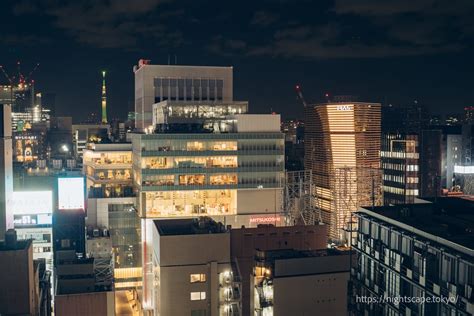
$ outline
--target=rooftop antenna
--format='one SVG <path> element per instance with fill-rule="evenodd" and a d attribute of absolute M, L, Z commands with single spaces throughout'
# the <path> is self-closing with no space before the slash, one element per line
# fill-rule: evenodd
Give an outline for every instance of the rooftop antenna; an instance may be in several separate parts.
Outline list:
<path fill-rule="evenodd" d="M 168 65 L 170 65 L 170 55 L 168 53 Z"/>
<path fill-rule="evenodd" d="M 177 55 L 175 53 L 175 65 L 177 65 Z"/>

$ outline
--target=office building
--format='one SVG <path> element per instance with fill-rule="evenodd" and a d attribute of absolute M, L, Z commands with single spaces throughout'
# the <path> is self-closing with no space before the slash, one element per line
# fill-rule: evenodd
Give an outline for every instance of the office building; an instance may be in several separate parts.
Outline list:
<path fill-rule="evenodd" d="M 460 126 L 452 126 L 450 127 L 446 126 L 443 130 L 442 160 L 442 164 L 441 183 L 442 189 L 445 189 L 449 191 L 458 190 L 459 186 L 459 182 L 456 182 L 455 171 L 456 166 L 460 166 L 464 165 L 462 161 L 463 157 L 462 153 L 463 143 L 462 134 Z"/>
<path fill-rule="evenodd" d="M 419 143 L 417 134 L 412 134 L 392 133 L 388 132 L 383 134 L 381 153 L 381 162 L 383 173 L 383 191 L 384 205 L 413 203 L 419 194 Z"/>
<path fill-rule="evenodd" d="M 304 122 L 297 120 L 288 120 L 282 122 L 281 126 L 281 130 L 285 135 L 285 166 L 286 170 L 291 171 L 296 171 L 304 169 Z"/>
<path fill-rule="evenodd" d="M 253 299 L 253 288 L 251 288 L 251 278 L 253 278 L 256 249 L 263 251 L 287 249 L 291 249 L 305 251 L 323 249 L 327 247 L 327 225 L 301 225 L 278 227 L 268 223 L 266 224 L 260 224 L 256 227 L 250 228 L 249 227 L 235 228 L 231 230 L 231 256 L 241 275 L 242 289 L 241 293 L 242 307 L 242 315 L 252 315 L 250 304 Z"/>
<path fill-rule="evenodd" d="M 13 228 L 13 214 L 11 213 L 13 189 L 13 178 L 12 145 L 11 118 L 11 105 L 0 104 L 0 236 L 3 236 L 7 229 Z"/>
<path fill-rule="evenodd" d="M 230 252 L 230 233 L 221 223 L 217 223 L 209 218 L 201 218 L 197 219 L 185 219 L 157 220 L 153 221 L 153 242 L 151 247 L 153 259 L 147 270 L 143 288 L 144 304 L 145 309 L 154 309 L 154 315 L 239 315 L 240 305 L 240 286 L 239 277 L 236 270 L 232 268 Z"/>
<path fill-rule="evenodd" d="M 0 243 L 0 280 L 2 280 L 2 285 L 0 288 L 0 313 L 3 315 L 36 315 L 38 312 L 38 301 L 36 289 L 35 278 L 35 272 L 33 260 L 33 249 L 31 240 L 17 240 L 16 233 L 12 228 L 5 235 L 5 240 Z"/>
<path fill-rule="evenodd" d="M 152 105 L 166 100 L 177 101 L 192 101 L 197 103 L 204 102 L 227 102 L 233 100 L 233 67 L 182 66 L 174 65 L 152 65 L 149 60 L 140 59 L 138 65 L 134 66 L 135 84 L 135 126 L 138 130 L 143 131 L 152 127 Z"/>
<path fill-rule="evenodd" d="M 53 216 L 53 250 L 56 263 L 56 252 L 61 251 L 74 251 L 74 253 L 85 255 L 85 218 L 86 214 L 85 203 L 85 186 L 83 177 L 71 177 L 64 176 L 56 178 L 57 202 Z"/>
<path fill-rule="evenodd" d="M 90 143 L 84 151 L 83 164 L 83 173 L 86 177 L 87 193 L 87 213 L 86 226 L 109 230 L 114 256 L 114 271 L 116 280 L 115 288 L 129 288 L 141 285 L 141 259 L 140 236 L 140 221 L 136 209 L 136 195 L 133 188 L 132 179 L 132 143 L 118 143 L 100 144 Z"/>
<path fill-rule="evenodd" d="M 16 230 L 18 238 L 24 240 L 33 239 L 33 260 L 44 259 L 47 270 L 52 270 L 53 263 L 52 230 L 53 198 L 53 192 L 51 191 L 13 191 L 13 208 L 12 208 L 14 224 L 14 229 Z"/>
<path fill-rule="evenodd" d="M 106 124 L 72 124 L 72 131 L 73 153 L 75 158 L 80 162 L 82 161 L 83 157 L 83 150 L 87 147 L 87 143 L 94 142 L 99 143 L 103 141 L 108 142 L 110 135 L 110 126 Z"/>
<path fill-rule="evenodd" d="M 47 136 L 49 152 L 49 158 L 59 159 L 72 158 L 73 154 L 72 124 L 72 117 L 51 117 L 50 127 L 47 132 Z"/>
<path fill-rule="evenodd" d="M 83 172 L 86 177 L 86 184 L 88 191 L 88 196 L 97 198 L 120 197 L 132 196 L 133 192 L 132 183 L 132 147 L 131 143 L 111 143 L 107 144 L 95 143 L 89 143 L 83 152 Z"/>
<path fill-rule="evenodd" d="M 364 209 L 357 213 L 358 222 L 352 245 L 357 252 L 357 268 L 352 272 L 356 291 L 354 297 L 380 297 L 397 298 L 402 297 L 429 298 L 435 302 L 427 303 L 389 300 L 384 304 L 371 304 L 353 299 L 355 315 L 470 315 L 474 313 L 474 303 L 473 299 L 474 245 L 472 235 L 474 227 L 474 218 L 472 214 L 473 202 L 470 197 L 439 197 L 433 202 L 376 207 L 372 210 Z M 441 297 L 446 300 L 441 304 Z"/>
<path fill-rule="evenodd" d="M 382 174 L 380 166 L 381 118 L 381 105 L 376 103 L 368 103 L 354 102 L 352 103 L 332 103 L 312 105 L 305 108 L 305 169 L 312 170 L 316 198 L 314 205 L 321 210 L 322 220 L 330 226 L 329 235 L 333 240 L 343 240 L 342 230 L 350 220 L 352 212 L 356 211 L 360 206 L 382 205 Z"/>
<path fill-rule="evenodd" d="M 468 106 L 464 108 L 465 115 L 464 116 L 464 122 L 467 124 L 472 124 L 474 121 L 474 106 Z"/>
<path fill-rule="evenodd" d="M 238 114 L 227 118 L 228 122 L 224 128 L 226 132 L 205 132 L 202 124 L 198 133 L 180 133 L 132 134 L 134 184 L 138 191 L 139 212 L 142 218 L 190 217 L 199 216 L 211 216 L 228 224 L 250 226 L 254 217 L 281 214 L 282 190 L 281 180 L 284 172 L 284 150 L 283 135 L 280 131 L 280 115 L 260 115 Z"/>
<path fill-rule="evenodd" d="M 277 316 L 294 315 L 347 315 L 348 305 L 348 288 L 350 276 L 350 256 L 348 251 L 341 251 L 334 249 L 325 249 L 309 251 L 299 251 L 290 249 L 268 251 L 257 251 L 255 258 L 251 291 L 253 292 L 251 306 L 252 314 L 258 316 L 273 315 Z"/>
<path fill-rule="evenodd" d="M 43 129 L 37 129 L 19 133 L 17 132 L 13 137 L 13 156 L 14 162 L 20 163 L 24 165 L 34 165 L 37 160 L 43 160 L 48 158 L 47 143 L 46 137 L 47 133 L 46 127 Z"/>

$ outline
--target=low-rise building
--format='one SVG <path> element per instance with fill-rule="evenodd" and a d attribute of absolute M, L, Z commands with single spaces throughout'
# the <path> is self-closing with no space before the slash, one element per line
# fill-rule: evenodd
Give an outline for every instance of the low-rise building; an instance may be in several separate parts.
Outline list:
<path fill-rule="evenodd" d="M 350 255 L 348 251 L 341 251 L 334 249 L 326 249 L 310 251 L 300 251 L 289 249 L 256 252 L 252 284 L 251 309 L 256 316 L 264 316 L 273 315 L 277 316 L 294 315 L 347 315 L 348 307 L 348 288 L 350 276 Z"/>
<path fill-rule="evenodd" d="M 327 225 L 313 225 L 279 226 L 275 226 L 271 224 L 262 224 L 257 227 L 249 228 L 244 227 L 231 229 L 231 256 L 237 267 L 242 280 L 242 315 L 250 315 L 250 307 L 251 295 L 253 295 L 250 285 L 253 275 L 253 271 L 255 259 L 255 252 L 257 248 L 261 251 L 286 249 L 305 250 L 310 250 L 323 249 L 327 247 Z"/>
<path fill-rule="evenodd" d="M 155 315 L 240 315 L 240 284 L 237 273 L 233 268 L 230 255 L 230 231 L 221 224 L 209 218 L 203 217 L 198 219 L 187 219 L 155 220 L 153 231 L 153 265 L 146 272 L 143 290 L 145 303 L 153 310 Z"/>
<path fill-rule="evenodd" d="M 115 315 L 115 298 L 112 284 L 106 284 L 102 283 L 101 272 L 97 268 L 97 264 L 95 258 L 83 258 L 77 257 L 74 250 L 56 251 L 55 266 L 55 295 L 54 299 L 55 307 L 55 315 L 62 316 L 72 316 L 89 315 L 94 316 L 111 315 Z"/>

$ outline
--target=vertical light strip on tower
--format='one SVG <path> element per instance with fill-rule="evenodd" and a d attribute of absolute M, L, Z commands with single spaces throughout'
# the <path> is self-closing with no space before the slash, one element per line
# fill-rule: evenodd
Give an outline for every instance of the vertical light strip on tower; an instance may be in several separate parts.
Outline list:
<path fill-rule="evenodd" d="M 102 71 L 103 80 L 102 83 L 102 123 L 105 124 L 107 123 L 107 119 L 106 104 L 106 93 L 105 76 L 106 72 L 104 71 Z"/>

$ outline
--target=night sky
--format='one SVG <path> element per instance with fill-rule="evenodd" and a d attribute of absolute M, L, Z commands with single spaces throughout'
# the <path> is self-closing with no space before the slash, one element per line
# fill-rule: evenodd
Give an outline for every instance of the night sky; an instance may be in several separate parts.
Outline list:
<path fill-rule="evenodd" d="M 464 106 L 474 106 L 474 0 L 395 0 L 312 0 L 209 1 L 151 0 L 1 0 L 0 63 L 13 75 L 16 71 L 16 61 L 21 60 L 23 72 L 28 73 L 39 61 L 40 67 L 33 76 L 39 91 L 57 93 L 57 115 L 72 115 L 76 121 L 85 119 L 88 112 L 100 110 L 101 69 L 108 70 L 108 116 L 125 119 L 127 111 L 133 110 L 134 86 L 132 67 L 141 58 L 151 59 L 154 64 L 168 64 L 168 55 L 173 64 L 176 58 L 179 65 L 217 65 L 234 66 L 234 95 L 236 100 L 249 100 L 252 113 L 280 112 L 285 118 L 302 117 L 302 105 L 295 99 L 294 84 L 301 83 L 307 101 L 317 101 L 326 93 L 359 95 L 361 100 L 405 104 L 418 100 L 434 112 L 446 113 L 461 112 Z M 6 78 L 0 76 L 0 83 L 7 84 Z"/>

